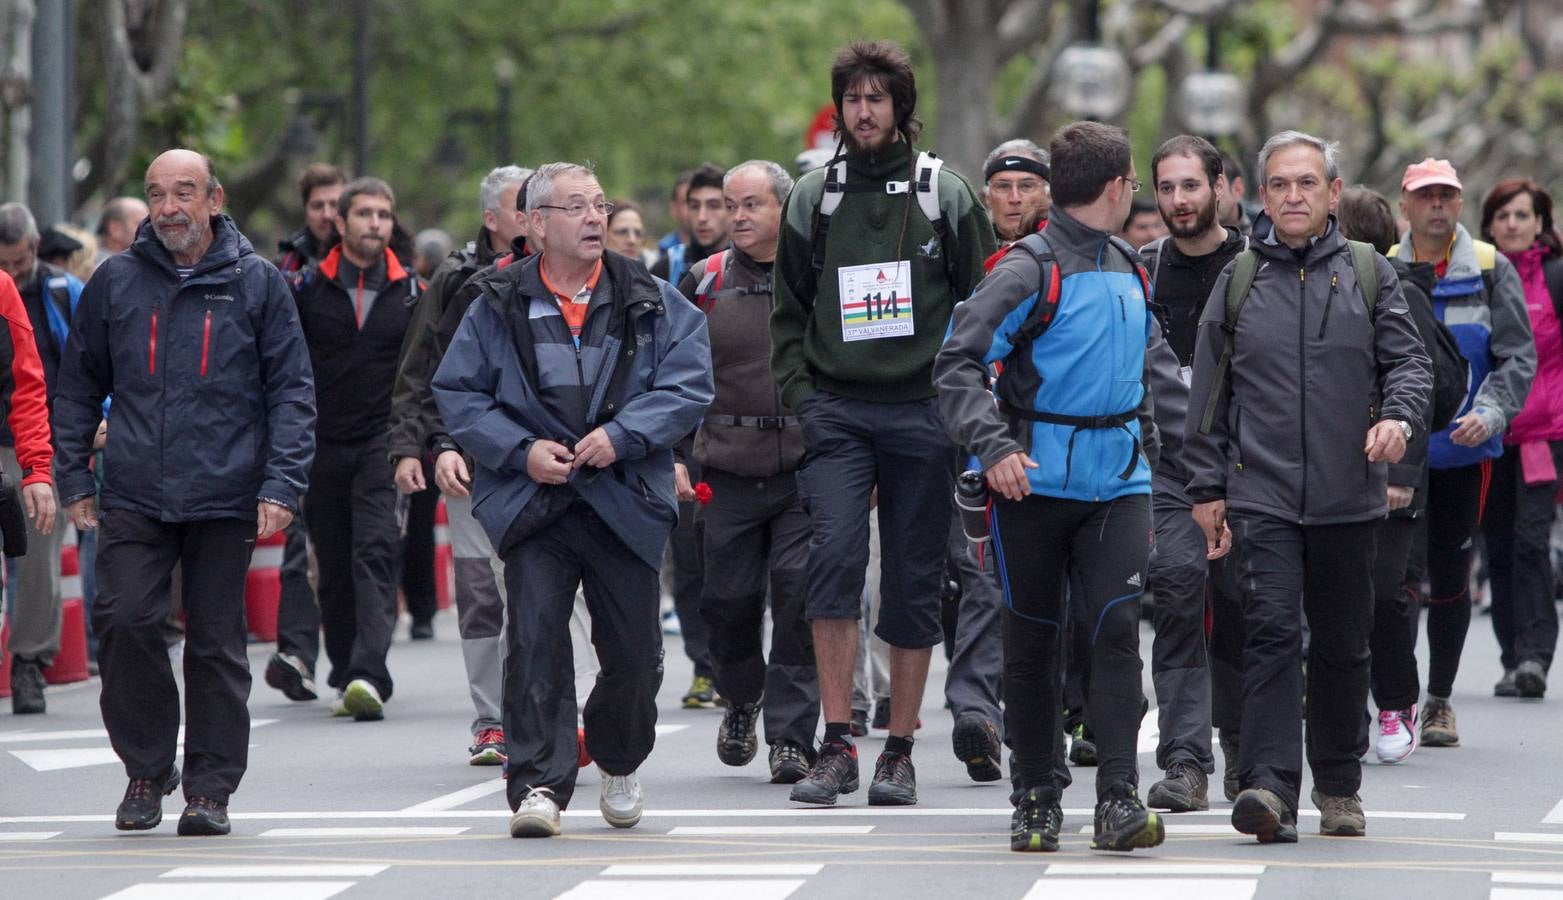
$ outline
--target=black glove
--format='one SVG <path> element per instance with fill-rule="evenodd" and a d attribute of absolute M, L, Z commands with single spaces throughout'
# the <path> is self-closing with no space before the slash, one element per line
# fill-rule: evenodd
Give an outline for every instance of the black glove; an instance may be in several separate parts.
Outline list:
<path fill-rule="evenodd" d="M 7 475 L 0 473 L 0 534 L 3 538 L 4 556 L 12 558 L 20 557 L 26 555 L 28 542 L 27 523 L 22 502 L 15 485 Z"/>

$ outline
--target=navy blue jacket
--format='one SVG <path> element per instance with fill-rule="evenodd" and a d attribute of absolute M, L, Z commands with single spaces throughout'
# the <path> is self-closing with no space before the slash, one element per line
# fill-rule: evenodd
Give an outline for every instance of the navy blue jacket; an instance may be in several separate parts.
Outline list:
<path fill-rule="evenodd" d="M 105 396 L 114 396 L 105 451 L 101 505 L 106 509 L 128 509 L 165 523 L 254 516 L 260 499 L 298 510 L 314 455 L 315 405 L 312 370 L 294 302 L 286 281 L 224 215 L 210 220 L 215 239 L 188 279 L 179 280 L 172 257 L 144 222 L 131 249 L 104 262 L 84 291 L 65 351 L 56 403 L 58 491 L 67 503 L 93 494 L 96 485 L 87 465 Z"/>
<path fill-rule="evenodd" d="M 539 278 L 540 256 L 531 257 L 491 278 L 467 312 L 433 379 L 434 395 L 449 433 L 475 461 L 473 513 L 497 548 L 523 511 L 560 502 L 560 490 L 577 493 L 636 555 L 653 568 L 660 568 L 664 547 L 677 518 L 671 446 L 696 428 L 714 394 L 706 318 L 688 300 L 637 262 L 607 252 L 577 348 L 551 294 Z M 606 469 L 578 469 L 567 484 L 542 492 L 526 471 L 526 457 L 535 439 L 553 440 L 570 447 L 599 425 L 610 437 L 618 461 Z"/>

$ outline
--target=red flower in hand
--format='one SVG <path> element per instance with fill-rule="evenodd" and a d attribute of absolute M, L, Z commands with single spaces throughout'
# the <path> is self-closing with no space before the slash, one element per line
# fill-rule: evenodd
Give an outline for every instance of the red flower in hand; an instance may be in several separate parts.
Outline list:
<path fill-rule="evenodd" d="M 696 501 L 702 505 L 710 504 L 714 493 L 708 483 L 703 481 L 698 483 L 694 487 Z"/>

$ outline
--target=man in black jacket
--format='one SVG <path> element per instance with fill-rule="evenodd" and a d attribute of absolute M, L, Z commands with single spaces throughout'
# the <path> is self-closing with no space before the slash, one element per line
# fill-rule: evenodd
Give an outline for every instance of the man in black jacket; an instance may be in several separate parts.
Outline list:
<path fill-rule="evenodd" d="M 155 159 L 145 175 L 150 213 L 130 251 L 106 260 L 85 292 L 67 344 L 57 402 L 60 490 L 77 529 L 102 527 L 97 562 L 101 576 L 92 622 L 100 640 L 103 718 L 113 746 L 131 779 L 114 824 L 121 830 L 153 829 L 161 820 L 161 798 L 181 784 L 175 761 L 180 699 L 160 628 L 170 609 L 170 575 L 180 565 L 187 626 L 185 718 L 186 809 L 179 823 L 180 834 L 226 834 L 227 802 L 246 769 L 249 726 L 244 591 L 253 544 L 285 527 L 299 508 L 314 451 L 315 400 L 310 362 L 286 282 L 221 213 L 224 196 L 209 160 L 191 150 L 171 150 Z M 95 475 L 87 467 L 104 400 L 115 397 L 103 458 L 102 514 L 97 511 Z"/>
<path fill-rule="evenodd" d="M 339 201 L 337 225 L 343 241 L 301 279 L 295 296 L 315 372 L 320 419 L 316 432 L 319 444 L 307 502 L 307 526 L 316 550 L 319 571 L 318 590 L 327 655 L 333 668 L 327 682 L 341 693 L 335 713 L 360 721 L 380 719 L 393 686 L 386 662 L 396 615 L 396 577 L 400 546 L 396 487 L 387 448 L 387 423 L 398 356 L 421 287 L 388 246 L 394 219 L 394 194 L 382 180 L 365 177 L 348 183 Z"/>

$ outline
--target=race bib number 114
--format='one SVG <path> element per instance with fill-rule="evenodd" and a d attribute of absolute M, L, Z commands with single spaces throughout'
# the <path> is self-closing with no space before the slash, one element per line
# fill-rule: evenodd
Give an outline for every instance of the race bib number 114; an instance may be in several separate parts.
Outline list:
<path fill-rule="evenodd" d="M 910 261 L 901 261 L 839 268 L 838 272 L 842 333 L 843 340 L 847 342 L 909 336 L 914 334 Z"/>

